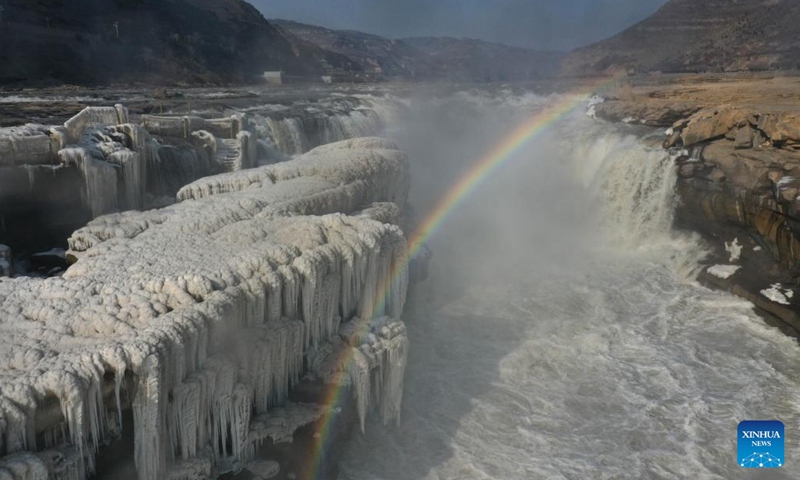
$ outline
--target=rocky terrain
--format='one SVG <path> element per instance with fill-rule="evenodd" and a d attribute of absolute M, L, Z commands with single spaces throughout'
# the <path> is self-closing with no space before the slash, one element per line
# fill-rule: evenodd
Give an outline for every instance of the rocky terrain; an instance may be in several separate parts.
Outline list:
<path fill-rule="evenodd" d="M 337 54 L 343 55 L 357 63 L 366 78 L 397 77 L 411 79 L 462 81 L 521 81 L 534 80 L 551 76 L 557 72 L 563 54 L 552 52 L 543 52 L 472 39 L 459 39 L 443 37 L 414 38 L 395 40 L 361 32 L 336 30 L 284 20 L 270 20 L 289 36 L 301 40 Z"/>
<path fill-rule="evenodd" d="M 269 21 L 285 33 L 287 38 L 294 39 L 294 43 L 303 42 L 317 46 L 327 51 L 344 56 L 358 65 L 358 70 L 370 78 L 391 77 L 400 77 L 411 78 L 419 76 L 427 69 L 418 51 L 404 42 L 356 31 L 343 31 L 278 19 Z M 345 74 L 353 72 L 340 72 Z"/>
<path fill-rule="evenodd" d="M 76 0 L 67 2 L 56 0 L 8 0 L 3 3 L 2 20 L 0 24 L 0 43 L 4 46 L 0 52 L 0 84 L 26 86 L 72 84 L 82 85 L 147 83 L 166 84 L 251 83 L 266 70 L 281 70 L 298 75 L 318 75 L 323 71 L 321 62 L 347 69 L 346 60 L 309 45 L 292 45 L 250 4 L 242 0 L 221 1 L 217 0 Z"/>
<path fill-rule="evenodd" d="M 784 286 L 797 284 L 800 273 L 800 113 L 797 92 L 800 80 L 795 77 L 761 78 L 684 77 L 665 84 L 657 84 L 648 79 L 641 84 L 606 92 L 609 99 L 593 108 L 596 116 L 610 121 L 643 124 L 666 129 L 663 144 L 656 147 L 669 149 L 676 159 L 680 200 L 675 226 L 701 233 L 708 241 L 711 251 L 707 268 L 701 274 L 701 281 L 726 289 L 753 302 L 763 311 L 789 325 L 792 332 L 800 330 L 799 303 Z"/>
<path fill-rule="evenodd" d="M 620 73 L 752 71 L 800 68 L 800 36 L 796 27 L 800 17 L 800 4 L 793 0 L 670 0 L 651 17 L 608 39 L 574 51 L 564 60 L 563 73 L 567 75 L 590 75 Z"/>

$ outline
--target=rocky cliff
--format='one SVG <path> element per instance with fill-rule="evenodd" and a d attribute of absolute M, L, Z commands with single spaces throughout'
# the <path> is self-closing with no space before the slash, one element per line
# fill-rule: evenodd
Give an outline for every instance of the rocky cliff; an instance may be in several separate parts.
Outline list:
<path fill-rule="evenodd" d="M 273 24 L 286 33 L 287 37 L 311 44 L 330 52 L 344 56 L 356 63 L 361 71 L 370 76 L 411 77 L 417 77 L 425 67 L 424 59 L 419 52 L 404 42 L 356 31 L 350 31 L 334 30 L 322 27 L 284 20 L 270 20 Z"/>
<path fill-rule="evenodd" d="M 8 0 L 3 3 L 2 19 L 0 23 L 0 84 L 18 84 L 28 86 L 39 84 L 99 84 L 139 82 L 185 84 L 248 82 L 267 70 L 283 70 L 296 74 L 319 74 L 321 59 L 337 65 L 341 59 L 327 58 L 328 54 L 312 47 L 295 48 L 248 3 L 240 0 Z"/>
<path fill-rule="evenodd" d="M 572 52 L 564 62 L 563 73 L 569 75 L 590 75 L 614 73 L 649 72 L 694 72 L 793 69 L 800 67 L 800 40 L 796 26 L 800 18 L 800 4 L 792 0 L 671 0 L 651 17 L 608 39 Z"/>

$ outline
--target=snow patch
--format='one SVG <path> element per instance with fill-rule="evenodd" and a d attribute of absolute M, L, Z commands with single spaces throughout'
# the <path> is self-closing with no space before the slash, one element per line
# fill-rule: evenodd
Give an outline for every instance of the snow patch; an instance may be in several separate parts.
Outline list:
<path fill-rule="evenodd" d="M 767 289 L 761 290 L 761 294 L 773 302 L 785 305 L 790 305 L 789 299 L 793 298 L 794 292 L 790 289 L 784 289 L 780 283 L 775 283 Z"/>
<path fill-rule="evenodd" d="M 741 267 L 733 265 L 715 265 L 708 268 L 707 272 L 712 275 L 719 278 L 723 279 L 727 279 L 737 272 Z"/>
<path fill-rule="evenodd" d="M 795 181 L 795 178 L 791 176 L 784 176 L 777 182 L 777 186 L 779 190 L 785 187 L 791 183 Z"/>
<path fill-rule="evenodd" d="M 725 250 L 730 254 L 729 261 L 734 262 L 738 261 L 741 257 L 742 247 L 738 242 L 738 238 L 734 238 L 734 239 L 731 243 L 725 242 Z"/>
<path fill-rule="evenodd" d="M 594 119 L 597 119 L 596 112 L 596 105 L 598 105 L 605 102 L 605 98 L 597 95 L 593 95 L 588 101 L 587 106 L 586 115 Z"/>

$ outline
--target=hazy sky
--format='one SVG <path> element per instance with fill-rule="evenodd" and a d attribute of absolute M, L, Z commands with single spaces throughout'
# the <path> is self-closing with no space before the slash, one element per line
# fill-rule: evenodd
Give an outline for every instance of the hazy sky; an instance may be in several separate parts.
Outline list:
<path fill-rule="evenodd" d="M 339 29 L 353 29 L 395 38 L 411 36 L 442 36 L 471 37 L 510 44 L 547 49 L 569 50 L 610 36 L 655 12 L 666 0 L 250 0 L 269 18 L 284 18 Z"/>

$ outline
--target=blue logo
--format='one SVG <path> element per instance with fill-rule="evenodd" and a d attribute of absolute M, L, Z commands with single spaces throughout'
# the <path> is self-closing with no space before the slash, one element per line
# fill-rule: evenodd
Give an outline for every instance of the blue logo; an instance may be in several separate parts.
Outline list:
<path fill-rule="evenodd" d="M 741 468 L 780 468 L 785 464 L 784 452 L 784 424 L 779 421 L 742 421 L 738 427 L 738 462 Z"/>

